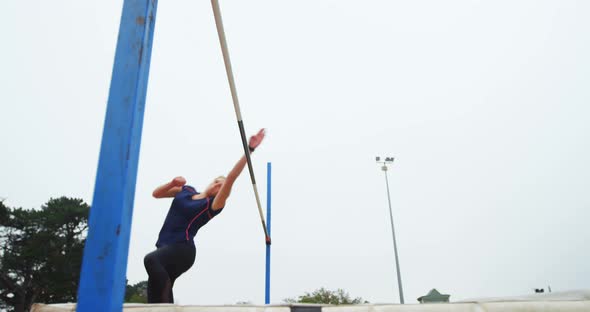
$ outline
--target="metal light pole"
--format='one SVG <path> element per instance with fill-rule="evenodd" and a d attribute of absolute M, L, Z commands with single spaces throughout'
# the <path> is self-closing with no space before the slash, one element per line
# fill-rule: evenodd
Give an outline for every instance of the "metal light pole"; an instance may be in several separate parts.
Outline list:
<path fill-rule="evenodd" d="M 376 162 L 382 165 L 381 169 L 383 170 L 385 177 L 390 216 L 392 233 L 393 241 L 394 252 L 396 265 L 397 277 L 399 293 L 400 301 L 401 304 L 404 304 L 403 290 L 398 255 L 395 234 L 392 211 L 391 206 L 391 202 L 389 188 L 387 171 L 388 169 L 388 164 L 392 164 L 395 158 L 391 157 L 387 157 L 382 161 L 380 157 L 376 157 Z"/>

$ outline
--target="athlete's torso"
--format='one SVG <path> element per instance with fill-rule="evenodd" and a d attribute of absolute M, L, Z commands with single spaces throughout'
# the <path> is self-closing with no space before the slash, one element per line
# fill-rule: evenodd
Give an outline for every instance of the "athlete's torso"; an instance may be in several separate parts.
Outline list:
<path fill-rule="evenodd" d="M 160 232 L 156 246 L 159 247 L 170 244 L 185 242 L 193 243 L 195 235 L 199 229 L 215 216 L 220 213 L 222 209 L 215 211 L 210 208 L 215 197 L 207 197 L 199 199 L 193 199 L 193 196 L 199 194 L 192 186 L 185 185 L 179 193 L 177 193 L 172 203 Z"/>

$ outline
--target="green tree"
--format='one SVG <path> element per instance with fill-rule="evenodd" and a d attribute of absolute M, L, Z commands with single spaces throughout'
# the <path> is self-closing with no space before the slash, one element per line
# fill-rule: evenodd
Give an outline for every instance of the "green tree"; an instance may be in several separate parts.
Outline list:
<path fill-rule="evenodd" d="M 28 311 L 33 302 L 54 303 L 75 301 L 81 263 L 87 228 L 89 206 L 80 199 L 61 197 L 56 199 L 51 199 L 39 209 L 10 208 L 0 201 L 0 307 L 10 311 L 21 312 Z"/>
<path fill-rule="evenodd" d="M 289 303 L 304 303 L 327 304 L 339 305 L 342 304 L 353 304 L 370 303 L 364 300 L 360 297 L 352 299 L 349 294 L 342 289 L 338 289 L 334 291 L 325 289 L 323 287 L 319 289 L 312 292 L 306 292 L 302 295 L 297 298 L 298 299 L 290 298 L 284 299 L 284 302 Z"/>
<path fill-rule="evenodd" d="M 127 303 L 147 303 L 147 287 L 148 281 L 142 281 L 133 285 L 126 284 L 125 301 Z"/>

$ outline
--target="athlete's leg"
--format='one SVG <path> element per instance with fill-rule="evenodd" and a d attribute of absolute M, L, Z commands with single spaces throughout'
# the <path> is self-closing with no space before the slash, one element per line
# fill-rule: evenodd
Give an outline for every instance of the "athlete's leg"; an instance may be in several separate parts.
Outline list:
<path fill-rule="evenodd" d="M 165 246 L 145 256 L 144 260 L 144 264 L 149 277 L 148 280 L 148 303 L 172 303 L 170 296 L 172 287 L 172 283 L 169 275 L 165 268 L 165 261 L 168 256 L 169 249 Z"/>
<path fill-rule="evenodd" d="M 177 278 L 182 274 L 192 267 L 193 263 L 194 264 L 196 252 L 195 247 L 193 243 L 188 243 L 184 244 L 175 244 L 175 256 L 176 262 L 172 266 L 166 266 L 166 268 L 170 278 L 172 287 L 171 287 L 169 296 L 172 301 L 174 300 L 173 293 L 172 289 Z"/>
<path fill-rule="evenodd" d="M 190 268 L 194 262 L 195 258 L 195 245 L 191 242 L 168 245 L 164 246 L 149 254 L 144 259 L 144 264 L 149 275 L 148 284 L 148 303 L 172 303 L 174 302 L 172 289 L 174 282 L 179 276 Z"/>

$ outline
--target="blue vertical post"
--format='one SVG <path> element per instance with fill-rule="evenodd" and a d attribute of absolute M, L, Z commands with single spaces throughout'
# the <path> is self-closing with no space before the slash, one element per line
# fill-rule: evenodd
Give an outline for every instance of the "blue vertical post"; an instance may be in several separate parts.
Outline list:
<path fill-rule="evenodd" d="M 266 222 L 267 220 L 267 225 L 268 235 L 271 236 L 271 164 L 269 161 L 267 164 L 267 217 Z M 271 248 L 270 244 L 266 244 L 266 267 L 265 290 L 265 304 L 269 304 L 270 300 L 270 248 Z"/>
<path fill-rule="evenodd" d="M 152 44 L 156 13 L 157 0 L 124 0 L 103 132 L 93 199 L 89 220 L 89 229 L 83 259 L 79 286 L 77 311 L 121 311 L 125 291 L 127 260 L 139 154 Z"/>

